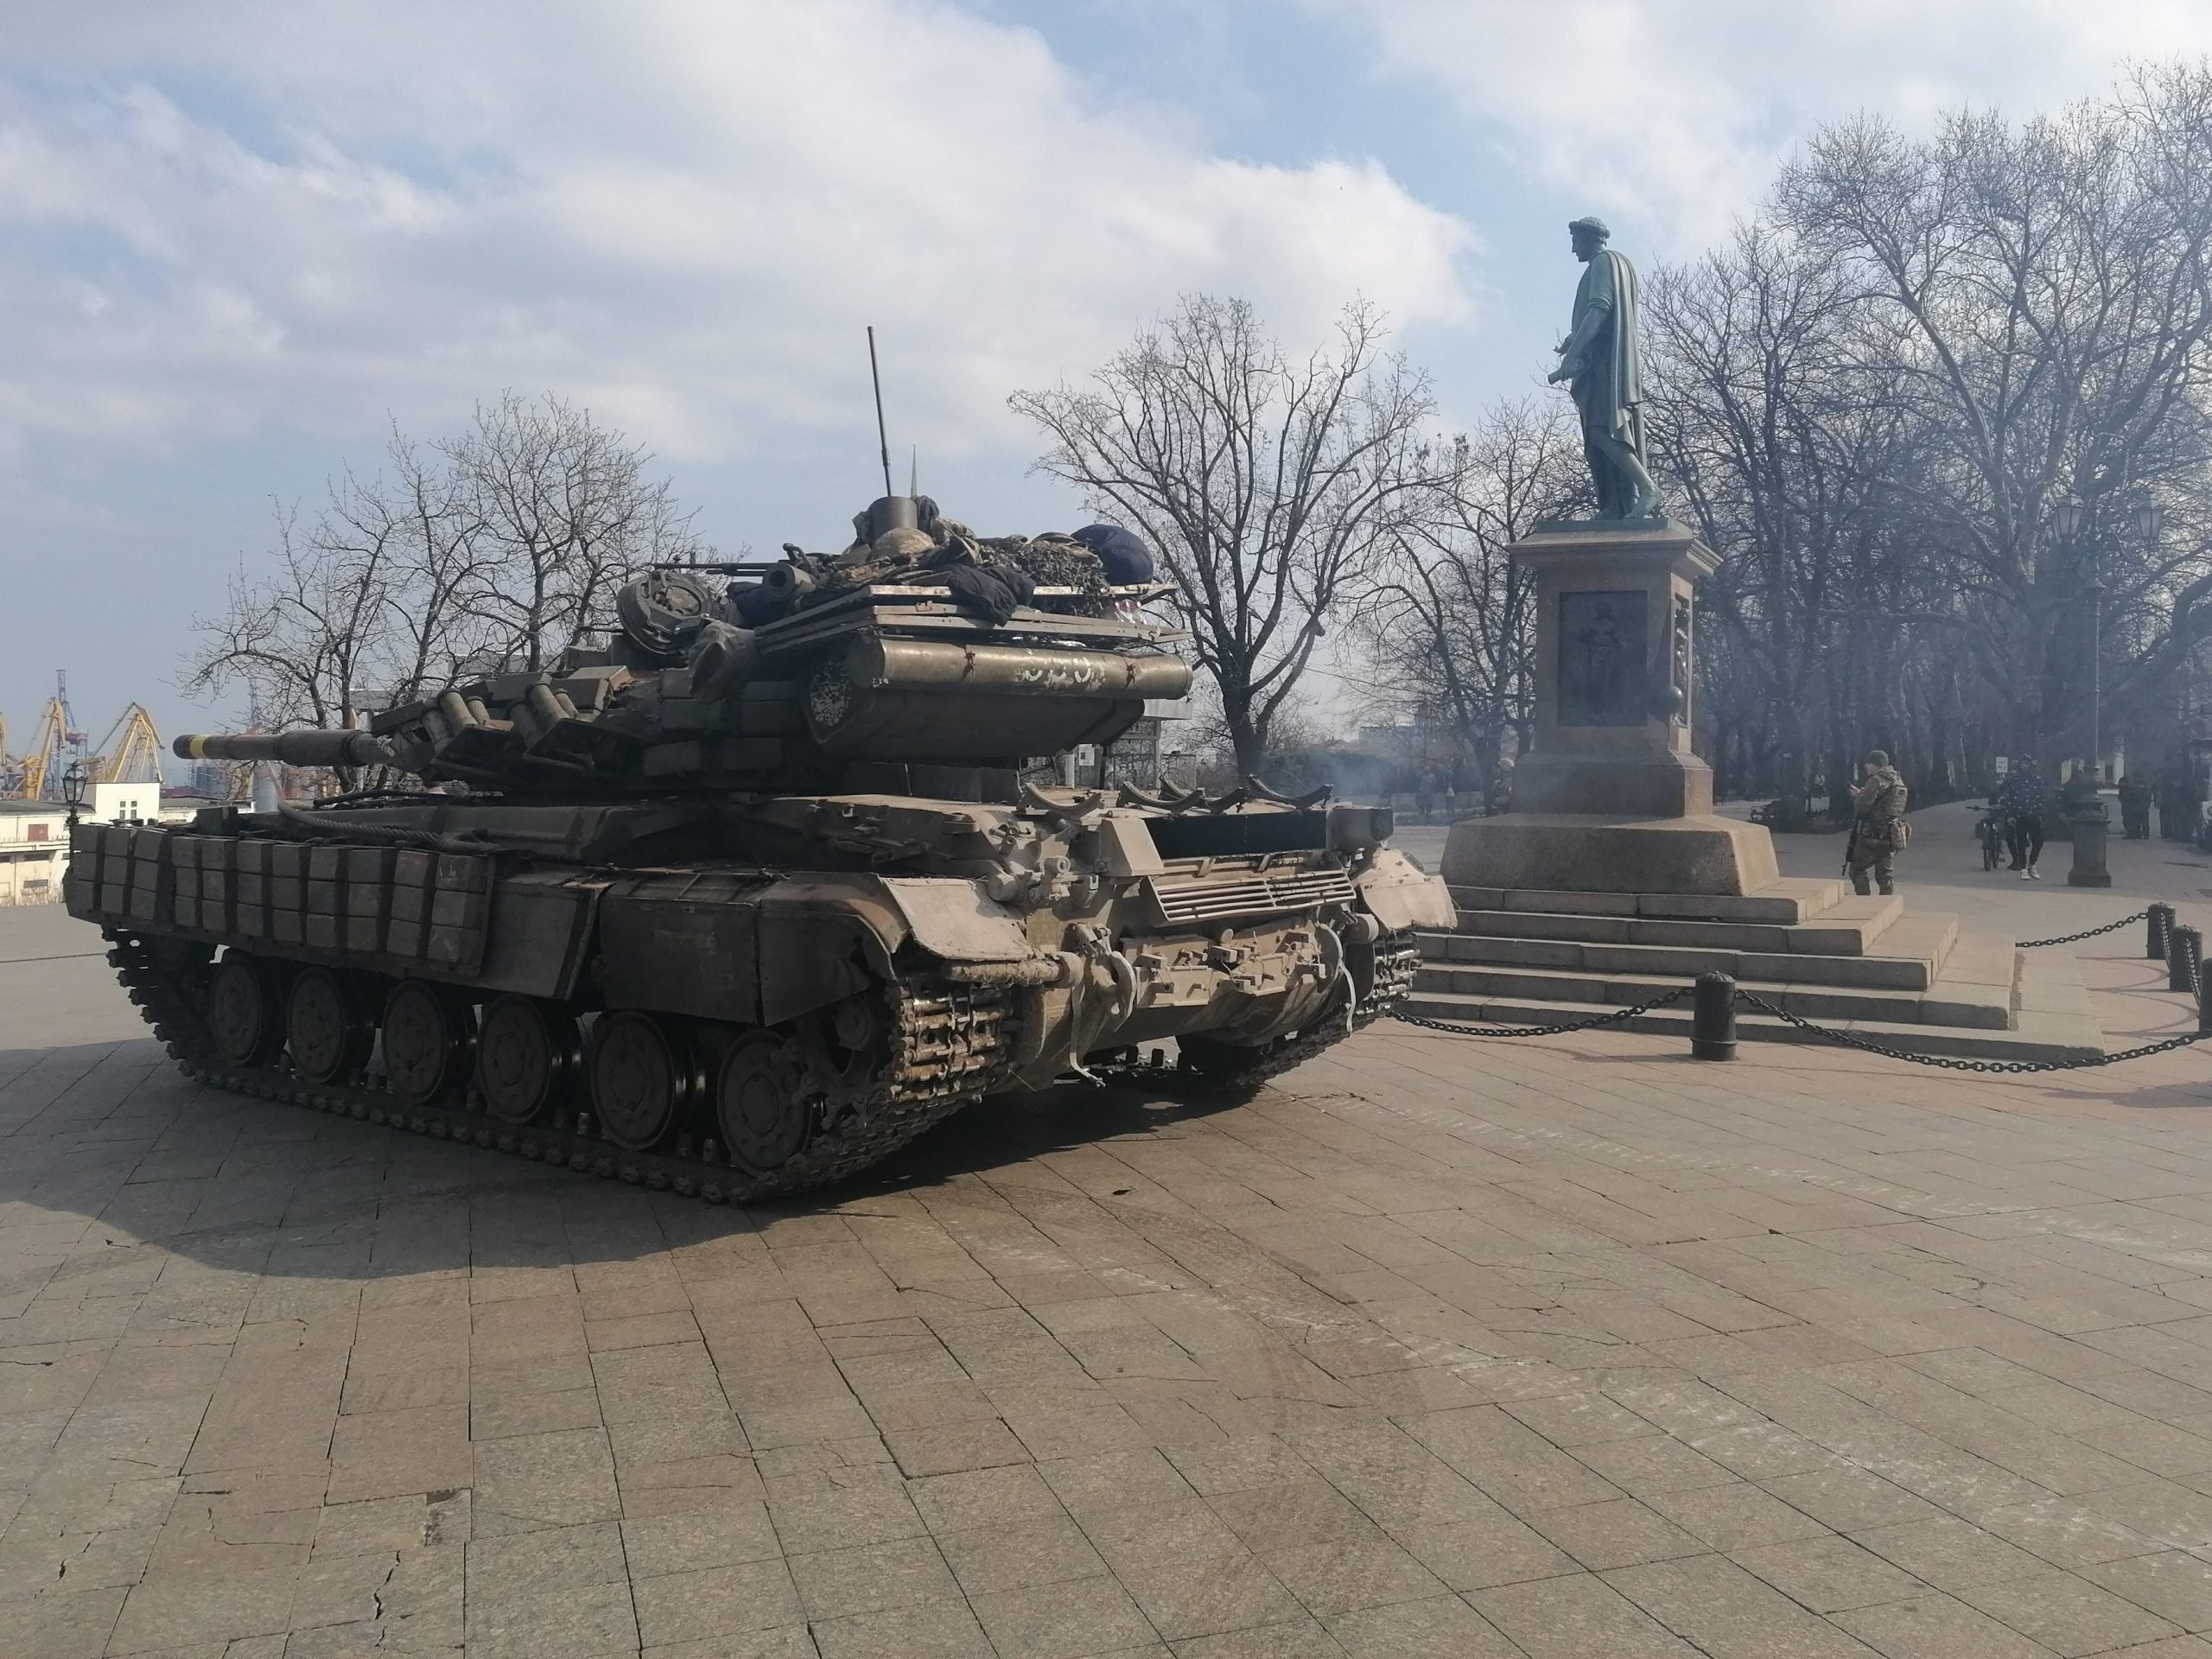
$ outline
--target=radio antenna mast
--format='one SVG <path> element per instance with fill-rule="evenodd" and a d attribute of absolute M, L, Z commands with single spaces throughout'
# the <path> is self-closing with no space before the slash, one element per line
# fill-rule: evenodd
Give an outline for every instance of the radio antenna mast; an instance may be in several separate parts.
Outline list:
<path fill-rule="evenodd" d="M 881 397 L 880 375 L 873 327 L 868 325 L 867 330 L 875 405 L 879 430 L 880 448 L 886 497 L 894 494 L 889 465 L 887 442 Z"/>

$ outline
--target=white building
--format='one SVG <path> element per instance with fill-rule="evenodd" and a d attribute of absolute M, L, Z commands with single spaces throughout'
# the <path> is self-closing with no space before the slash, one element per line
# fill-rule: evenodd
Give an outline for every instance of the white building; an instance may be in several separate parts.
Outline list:
<path fill-rule="evenodd" d="M 68 808 L 64 804 L 42 800 L 0 800 L 0 906 L 60 902 L 68 855 Z M 200 803 L 163 803 L 158 783 L 89 785 L 79 817 L 85 822 L 188 822 Z"/>

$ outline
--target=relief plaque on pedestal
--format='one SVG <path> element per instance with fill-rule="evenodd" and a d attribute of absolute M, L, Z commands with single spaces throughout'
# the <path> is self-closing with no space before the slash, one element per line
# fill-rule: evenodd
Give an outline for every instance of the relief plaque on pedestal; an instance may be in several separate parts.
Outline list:
<path fill-rule="evenodd" d="M 1556 704 L 1562 726 L 1639 727 L 1645 718 L 1648 692 L 1645 682 L 1645 593 L 1641 589 L 1560 592 L 1559 598 Z"/>

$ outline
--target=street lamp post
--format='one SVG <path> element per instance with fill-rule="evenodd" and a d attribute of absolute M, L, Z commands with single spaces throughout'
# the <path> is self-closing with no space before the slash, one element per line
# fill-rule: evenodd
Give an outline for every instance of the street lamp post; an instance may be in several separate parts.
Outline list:
<path fill-rule="evenodd" d="M 2084 590 L 2091 604 L 2090 646 L 2091 711 L 2088 749 L 2093 787 L 2101 779 L 2101 652 L 2099 648 L 2102 588 L 2093 557 L 2090 579 Z M 2079 556 L 2081 535 L 2087 516 L 2083 502 L 2069 497 L 2053 507 L 2053 527 L 2060 541 L 2073 556 Z"/>
<path fill-rule="evenodd" d="M 2099 547 L 2093 533 L 2084 550 L 2080 539 L 2089 514 L 2082 501 L 2069 498 L 2053 508 L 2053 527 L 2061 541 L 2078 555 L 2086 552 L 2090 575 L 2082 589 L 2090 607 L 2090 690 L 2089 757 L 2093 784 L 2101 783 L 2101 613 L 2105 593 Z M 2163 506 L 2146 496 L 2132 509 L 2135 527 L 2145 548 L 2155 544 L 2163 522 Z"/>
<path fill-rule="evenodd" d="M 2090 652 L 2091 703 L 2090 742 L 2091 783 L 2093 789 L 2102 783 L 2102 763 L 2101 734 L 2101 613 L 2104 592 L 2100 572 L 2094 562 L 2088 588 L 2091 614 Z"/>
<path fill-rule="evenodd" d="M 2141 541 L 2146 551 L 2155 549 L 2163 524 L 2164 512 L 2162 505 L 2154 498 L 2145 495 L 2133 508 L 2135 525 Z"/>

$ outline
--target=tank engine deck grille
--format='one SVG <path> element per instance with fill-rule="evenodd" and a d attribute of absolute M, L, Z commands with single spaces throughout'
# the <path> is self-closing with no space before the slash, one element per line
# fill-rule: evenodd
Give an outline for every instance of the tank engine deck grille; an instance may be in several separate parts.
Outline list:
<path fill-rule="evenodd" d="M 1355 893 L 1350 879 L 1339 869 L 1321 869 L 1249 874 L 1230 878 L 1168 880 L 1148 878 L 1146 884 L 1150 896 L 1167 922 L 1187 923 L 1351 903 Z"/>

